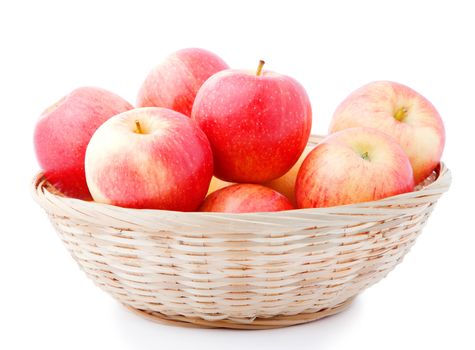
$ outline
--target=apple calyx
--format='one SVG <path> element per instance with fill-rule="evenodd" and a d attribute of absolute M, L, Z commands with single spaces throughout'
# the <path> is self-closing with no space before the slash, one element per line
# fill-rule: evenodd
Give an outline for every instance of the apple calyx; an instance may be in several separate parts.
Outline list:
<path fill-rule="evenodd" d="M 365 160 L 369 160 L 367 161 L 371 160 L 369 159 L 369 155 L 367 151 L 365 152 L 362 154 L 361 153 L 361 158 Z"/>
<path fill-rule="evenodd" d="M 265 61 L 261 60 L 260 59 L 256 72 L 256 76 L 260 76 L 262 73 L 262 69 L 265 63 Z"/>
<path fill-rule="evenodd" d="M 403 119 L 407 116 L 408 112 L 408 109 L 406 107 L 402 107 L 398 109 L 394 115 L 394 118 L 399 121 L 403 121 Z"/>
<path fill-rule="evenodd" d="M 135 132 L 139 134 L 143 134 L 143 130 L 142 129 L 139 121 L 137 120 L 135 120 L 136 129 Z"/>

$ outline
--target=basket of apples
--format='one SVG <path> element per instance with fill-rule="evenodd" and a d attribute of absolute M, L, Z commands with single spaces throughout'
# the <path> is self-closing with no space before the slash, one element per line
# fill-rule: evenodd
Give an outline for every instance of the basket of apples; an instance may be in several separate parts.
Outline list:
<path fill-rule="evenodd" d="M 39 119 L 34 135 L 35 149 L 42 171 L 35 177 L 32 188 L 34 198 L 46 212 L 65 245 L 84 272 L 101 288 L 132 310 L 153 320 L 184 325 L 246 329 L 281 327 L 312 321 L 344 310 L 358 293 L 382 279 L 399 263 L 414 243 L 439 198 L 450 186 L 450 172 L 440 160 L 445 140 L 443 123 L 436 109 L 427 99 L 407 86 L 388 81 L 374 82 L 360 88 L 347 97 L 336 110 L 327 137 L 311 136 L 312 113 L 309 99 L 303 87 L 293 78 L 263 69 L 264 62 L 260 60 L 257 70 L 232 70 L 216 55 L 202 49 L 185 49 L 172 54 L 149 74 L 140 91 L 136 108 L 110 91 L 89 87 L 75 90 L 47 109 Z"/>

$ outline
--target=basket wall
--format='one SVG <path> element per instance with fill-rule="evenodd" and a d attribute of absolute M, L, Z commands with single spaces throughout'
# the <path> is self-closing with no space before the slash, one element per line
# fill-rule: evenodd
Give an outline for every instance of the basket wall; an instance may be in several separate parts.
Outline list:
<path fill-rule="evenodd" d="M 158 313 L 170 319 L 221 321 L 237 325 L 250 324 L 257 319 L 296 315 L 303 315 L 337 307 L 387 275 L 403 258 L 421 232 L 438 199 L 450 185 L 450 172 L 442 163 L 437 175 L 427 180 L 424 187 L 417 191 L 373 202 L 329 208 L 308 209 L 271 213 L 232 214 L 218 213 L 188 213 L 152 210 L 139 210 L 122 208 L 68 198 L 56 194 L 41 174 L 34 180 L 33 193 L 35 198 L 44 209 L 65 245 L 84 272 L 100 287 L 122 303 L 136 309 L 151 313 Z"/>

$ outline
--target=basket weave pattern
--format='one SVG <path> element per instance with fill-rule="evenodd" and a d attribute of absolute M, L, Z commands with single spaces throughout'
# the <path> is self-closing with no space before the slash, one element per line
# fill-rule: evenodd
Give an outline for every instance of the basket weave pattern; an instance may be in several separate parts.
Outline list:
<path fill-rule="evenodd" d="M 41 174 L 36 177 L 33 186 L 33 194 L 36 200 L 45 210 L 64 243 L 83 271 L 100 287 L 122 303 L 149 316 L 170 321 L 187 322 L 201 326 L 237 328 L 268 328 L 307 322 L 342 310 L 358 293 L 382 279 L 399 263 L 411 247 L 424 226 L 438 199 L 450 186 L 450 172 L 442 163 L 437 172 L 417 191 L 372 202 L 328 208 L 309 209 L 270 213 L 228 214 L 222 213 L 189 213 L 154 210 L 134 210 L 68 198 L 57 194 Z"/>

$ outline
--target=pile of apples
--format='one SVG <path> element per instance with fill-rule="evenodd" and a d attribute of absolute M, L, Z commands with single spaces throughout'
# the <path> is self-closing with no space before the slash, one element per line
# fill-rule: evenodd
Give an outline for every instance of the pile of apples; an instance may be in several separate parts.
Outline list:
<path fill-rule="evenodd" d="M 125 207 L 185 211 L 262 212 L 341 205 L 375 200 L 415 190 L 414 186 L 430 175 L 439 163 L 445 143 L 444 126 L 437 110 L 426 98 L 408 87 L 394 82 L 384 81 L 369 83 L 349 95 L 336 109 L 327 137 L 313 147 L 307 146 L 312 124 L 311 105 L 305 89 L 293 78 L 263 69 L 264 62 L 260 61 L 256 70 L 231 70 L 222 59 L 209 51 L 194 48 L 181 50 L 172 54 L 150 72 L 138 93 L 137 109 L 120 97 L 106 90 L 90 87 L 76 89 L 44 111 L 36 125 L 34 140 L 37 158 L 49 182 L 67 196 Z"/>

